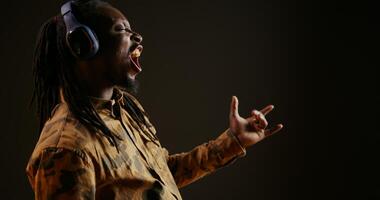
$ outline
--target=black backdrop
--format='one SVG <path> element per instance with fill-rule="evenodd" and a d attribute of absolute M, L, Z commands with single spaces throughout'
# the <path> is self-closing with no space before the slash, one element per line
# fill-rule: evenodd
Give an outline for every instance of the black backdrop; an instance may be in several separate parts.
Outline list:
<path fill-rule="evenodd" d="M 229 103 L 232 95 L 238 95 L 240 102 L 240 114 L 245 117 L 254 108 L 260 108 L 271 102 L 277 107 L 269 117 L 271 123 L 282 122 L 285 126 L 284 130 L 249 149 L 246 157 L 181 190 L 184 199 L 253 199 L 257 200 L 294 199 L 380 199 L 379 153 L 378 109 L 379 95 L 377 73 L 379 49 L 379 19 L 375 5 L 366 1 L 352 3 L 345 1 L 252 0 L 176 1 L 120 1 L 112 0 L 113 4 L 125 13 L 133 28 L 144 36 L 144 52 L 142 58 L 143 72 L 138 78 L 141 84 L 139 98 L 152 118 L 162 142 L 171 152 L 187 151 L 196 145 L 216 137 L 228 126 Z M 24 170 L 29 157 L 38 138 L 34 110 L 27 107 L 32 91 L 31 60 L 36 34 L 41 24 L 49 17 L 57 13 L 62 1 L 2 1 L 1 12 L 0 52 L 1 60 L 1 126 L 0 177 L 1 199 L 33 199 L 33 193 L 28 183 Z"/>

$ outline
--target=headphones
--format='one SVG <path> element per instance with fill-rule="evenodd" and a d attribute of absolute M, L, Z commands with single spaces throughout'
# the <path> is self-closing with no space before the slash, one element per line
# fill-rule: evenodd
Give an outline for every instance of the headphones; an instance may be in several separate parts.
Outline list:
<path fill-rule="evenodd" d="M 79 22 L 78 21 L 75 16 L 72 9 L 72 3 L 75 1 L 69 1 L 61 6 L 61 14 L 66 27 L 66 43 L 69 48 L 71 52 L 76 58 L 83 59 L 88 59 L 94 56 L 98 52 L 99 48 L 99 43 L 96 35 L 94 31 L 93 31 L 87 26 Z"/>

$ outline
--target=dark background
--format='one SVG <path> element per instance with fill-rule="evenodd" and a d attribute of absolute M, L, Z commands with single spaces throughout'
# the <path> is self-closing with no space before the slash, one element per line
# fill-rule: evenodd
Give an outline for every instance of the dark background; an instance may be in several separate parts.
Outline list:
<path fill-rule="evenodd" d="M 253 199 L 257 200 L 302 199 L 380 199 L 379 147 L 379 81 L 376 70 L 379 66 L 379 11 L 373 2 L 357 1 L 353 3 L 346 1 L 245 0 L 181 1 L 114 1 L 113 4 L 125 13 L 133 28 L 144 36 L 144 52 L 142 57 L 143 73 L 138 76 L 141 84 L 139 97 L 156 126 L 163 145 L 173 152 L 187 151 L 196 145 L 215 138 L 228 127 L 229 106 L 232 95 L 238 95 L 240 102 L 240 115 L 247 116 L 251 109 L 273 104 L 277 107 L 268 117 L 272 123 L 282 122 L 285 126 L 284 130 L 249 149 L 245 158 L 181 190 L 184 199 Z M 40 25 L 51 16 L 58 13 L 62 1 L 33 0 L 29 1 L 6 1 L 2 3 L 0 36 L 1 80 L 1 126 L 0 177 L 1 199 L 32 199 L 33 195 L 24 170 L 39 135 L 34 110 L 27 107 L 32 93 L 31 59 L 36 36 Z"/>

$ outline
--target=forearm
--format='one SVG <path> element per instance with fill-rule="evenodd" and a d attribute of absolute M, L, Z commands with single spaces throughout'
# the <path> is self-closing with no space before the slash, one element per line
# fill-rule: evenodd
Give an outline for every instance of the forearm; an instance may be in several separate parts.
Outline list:
<path fill-rule="evenodd" d="M 189 152 L 176 154 L 169 156 L 168 161 L 168 165 L 171 171 L 176 182 L 178 187 L 183 187 L 189 184 L 214 171 L 219 168 L 227 165 L 235 161 L 238 157 L 242 157 L 246 154 L 245 150 L 239 143 L 233 135 L 228 133 L 228 129 L 216 139 L 200 145 L 196 147 Z"/>

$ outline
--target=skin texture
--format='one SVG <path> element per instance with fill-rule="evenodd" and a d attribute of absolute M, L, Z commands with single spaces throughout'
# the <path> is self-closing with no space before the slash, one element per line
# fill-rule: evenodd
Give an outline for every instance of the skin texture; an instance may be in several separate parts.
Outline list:
<path fill-rule="evenodd" d="M 129 57 L 130 53 L 142 43 L 142 36 L 132 31 L 129 22 L 120 11 L 110 6 L 101 6 L 97 8 L 102 17 L 92 22 L 100 42 L 101 49 L 97 55 L 90 60 L 78 61 L 77 75 L 79 79 L 90 92 L 90 95 L 96 97 L 104 99 L 111 99 L 114 86 L 126 86 L 126 84 L 134 84 L 135 79 L 139 71 L 134 68 Z M 283 124 L 278 124 L 272 128 L 268 128 L 268 123 L 265 117 L 268 113 L 272 111 L 275 106 L 269 105 L 259 111 L 253 110 L 248 118 L 243 118 L 239 115 L 238 108 L 238 100 L 236 96 L 232 97 L 229 119 L 230 123 L 229 129 L 238 139 L 244 148 L 251 146 L 269 136 L 279 131 L 283 128 Z"/>
<path fill-rule="evenodd" d="M 268 123 L 265 116 L 274 109 L 274 105 L 269 105 L 259 111 L 255 110 L 251 111 L 251 116 L 247 118 L 243 118 L 239 115 L 238 108 L 238 98 L 235 96 L 232 97 L 229 120 L 230 122 L 230 130 L 238 139 L 243 147 L 246 148 L 253 145 L 267 137 L 279 131 L 283 128 L 283 124 L 278 124 L 272 128 L 268 128 Z"/>

